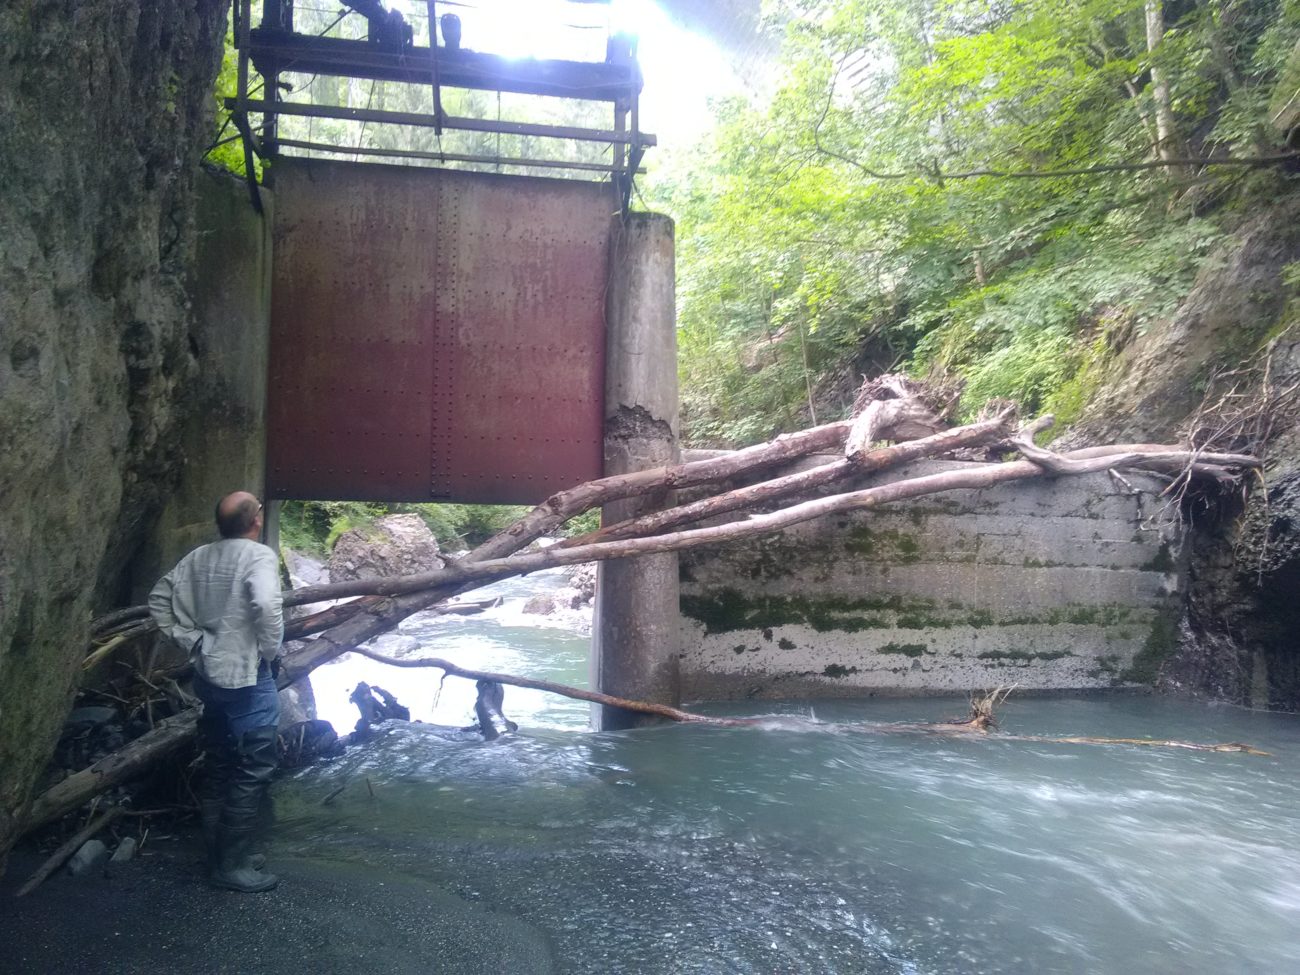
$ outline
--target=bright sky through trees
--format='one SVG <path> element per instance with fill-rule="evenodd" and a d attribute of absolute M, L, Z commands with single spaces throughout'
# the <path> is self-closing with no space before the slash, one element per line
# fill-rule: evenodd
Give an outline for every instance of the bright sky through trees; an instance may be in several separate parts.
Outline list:
<path fill-rule="evenodd" d="M 707 99 L 741 91 L 741 85 L 712 41 L 678 26 L 653 0 L 612 0 L 610 4 L 573 2 L 566 0 L 447 0 L 438 5 L 438 14 L 453 13 L 461 19 L 465 48 L 519 58 L 549 58 L 599 61 L 605 58 L 605 43 L 610 29 L 633 33 L 639 38 L 638 55 L 646 81 L 641 100 L 642 130 L 658 135 L 665 146 L 689 142 L 707 130 L 712 122 Z M 425 42 L 426 3 L 421 0 L 393 0 L 387 5 L 400 11 L 415 27 L 418 41 Z"/>

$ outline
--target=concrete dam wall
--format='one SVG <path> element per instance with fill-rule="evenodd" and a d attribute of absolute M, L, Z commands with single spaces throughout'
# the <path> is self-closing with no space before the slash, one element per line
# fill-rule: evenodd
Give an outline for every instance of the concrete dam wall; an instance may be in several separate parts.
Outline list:
<path fill-rule="evenodd" d="M 1027 689 L 1075 690 L 1151 683 L 1163 658 L 1175 649 L 1182 577 L 1178 557 L 1182 537 L 1155 479 L 1127 474 L 1124 481 L 1101 474 L 1015 482 L 983 490 L 952 492 L 814 521 L 750 542 L 680 552 L 681 601 L 680 686 L 683 700 L 947 693 L 1011 684 Z M 930 462 L 843 486 L 844 491 L 959 466 L 961 462 Z"/>

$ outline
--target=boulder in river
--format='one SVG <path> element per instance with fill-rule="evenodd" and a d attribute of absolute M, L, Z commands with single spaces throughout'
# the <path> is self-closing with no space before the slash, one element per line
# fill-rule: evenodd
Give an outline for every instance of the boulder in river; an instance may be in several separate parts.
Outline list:
<path fill-rule="evenodd" d="M 578 592 L 582 597 L 580 602 L 574 604 L 574 609 L 591 602 L 594 598 L 596 589 L 597 569 L 597 563 L 593 562 L 575 564 L 566 573 L 568 581 L 568 587 Z"/>
<path fill-rule="evenodd" d="M 392 514 L 379 517 L 370 525 L 352 529 L 339 536 L 327 563 L 331 582 L 377 578 L 425 572 L 441 568 L 444 564 L 436 539 L 422 519 L 416 514 Z"/>
<path fill-rule="evenodd" d="M 532 596 L 527 600 L 522 608 L 523 613 L 535 615 L 551 615 L 557 610 L 557 602 L 554 596 L 548 593 L 543 593 Z"/>
<path fill-rule="evenodd" d="M 284 560 L 289 573 L 290 581 L 293 588 L 298 588 L 326 583 L 330 582 L 330 576 L 324 563 L 303 553 L 288 549 L 284 549 Z"/>
<path fill-rule="evenodd" d="M 317 719 L 316 701 L 309 677 L 304 676 L 279 692 L 280 708 L 280 718 L 279 727 L 281 732 L 292 725 Z"/>

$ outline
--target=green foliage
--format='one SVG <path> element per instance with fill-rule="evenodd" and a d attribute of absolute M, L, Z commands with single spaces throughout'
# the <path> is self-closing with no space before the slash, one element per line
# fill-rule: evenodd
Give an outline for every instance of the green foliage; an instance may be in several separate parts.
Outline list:
<path fill-rule="evenodd" d="M 594 509 L 577 516 L 564 524 L 558 534 L 566 538 L 579 536 L 598 530 L 600 526 L 601 515 L 599 509 Z"/>
<path fill-rule="evenodd" d="M 440 547 L 451 551 L 476 546 L 510 525 L 527 511 L 527 507 L 439 503 L 407 504 L 395 506 L 393 510 L 410 511 L 420 515 L 438 540 Z"/>
<path fill-rule="evenodd" d="M 234 45 L 233 30 L 228 23 L 225 40 L 222 64 L 214 88 L 215 113 L 216 127 L 212 146 L 205 155 L 205 160 L 240 176 L 246 175 L 245 157 L 242 144 L 230 112 L 225 108 L 224 99 L 237 96 L 238 55 Z M 260 181 L 262 173 L 262 161 L 254 156 L 255 174 Z"/>
<path fill-rule="evenodd" d="M 423 519 L 443 550 L 454 551 L 479 544 L 520 518 L 529 509 L 517 506 L 469 505 L 444 503 L 393 503 L 341 501 L 285 501 L 281 507 L 280 522 L 281 542 L 283 547 L 323 558 L 328 556 L 339 536 L 352 529 L 366 529 L 380 516 L 391 513 L 415 513 Z"/>
<path fill-rule="evenodd" d="M 282 503 L 280 511 L 281 546 L 322 558 L 327 557 L 337 538 L 347 530 L 367 527 L 379 516 L 388 512 L 388 505 L 372 502 L 334 501 L 300 501 L 290 500 Z"/>
<path fill-rule="evenodd" d="M 734 100 L 717 104 L 715 131 L 692 150 L 657 160 L 646 196 L 677 219 L 681 380 L 686 437 L 696 445 L 739 445 L 806 423 L 842 416 L 862 375 L 895 368 L 962 376 L 967 411 L 991 396 L 1015 396 L 1030 411 L 1055 405 L 1077 418 L 1116 345 L 1172 313 L 1225 230 L 1253 208 L 1269 204 L 1284 185 L 1274 170 L 1146 166 L 1088 173 L 1063 172 L 1153 159 L 1158 111 L 1152 68 L 1169 80 L 1170 149 L 1178 156 L 1266 155 L 1282 148 L 1266 113 L 1300 35 L 1300 0 L 1164 2 L 1165 36 L 1148 50 L 1143 0 L 802 0 L 790 16 L 781 88 L 761 107 Z"/>

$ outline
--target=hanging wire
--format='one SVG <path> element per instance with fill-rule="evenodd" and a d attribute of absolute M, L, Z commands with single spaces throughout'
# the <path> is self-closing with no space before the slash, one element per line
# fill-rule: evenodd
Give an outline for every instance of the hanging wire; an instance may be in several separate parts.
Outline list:
<path fill-rule="evenodd" d="M 377 81 L 373 79 L 371 81 L 365 108 L 368 111 L 371 107 Z M 363 119 L 356 143 L 354 148 L 361 148 L 365 133 L 368 120 Z M 353 154 L 353 163 L 359 159 L 358 154 Z"/>

